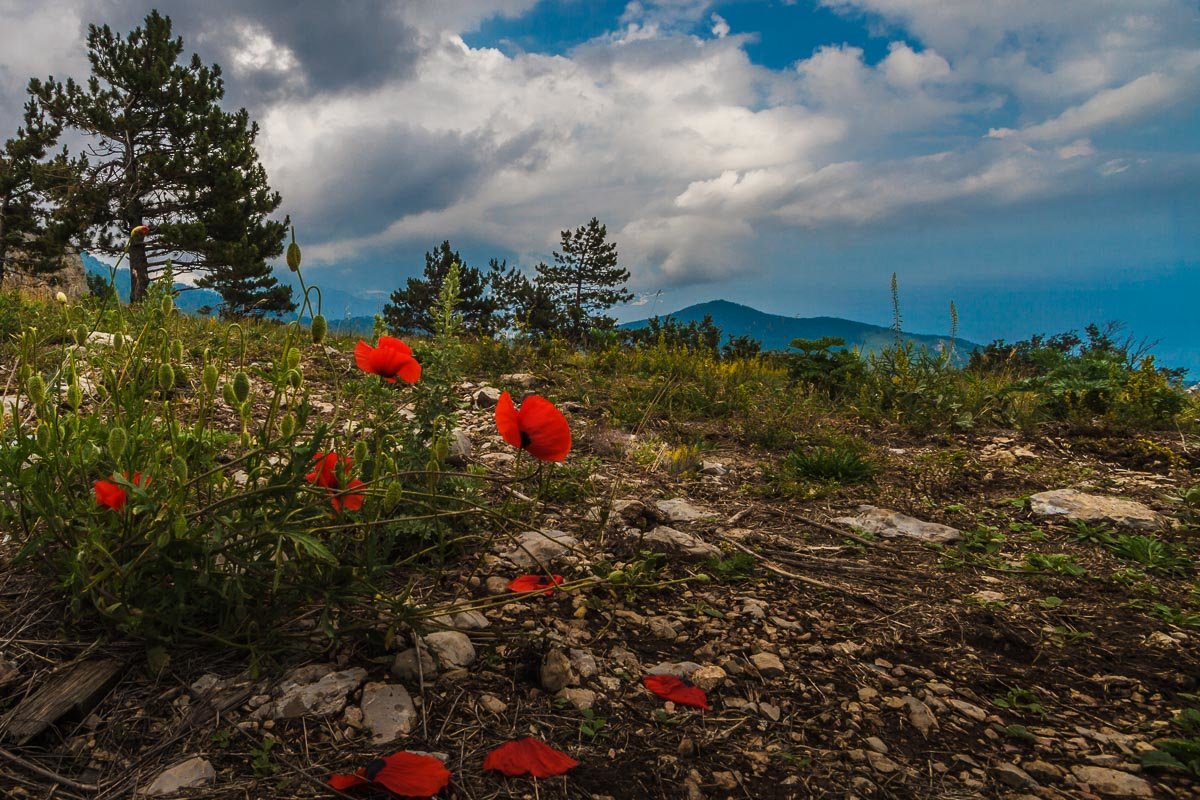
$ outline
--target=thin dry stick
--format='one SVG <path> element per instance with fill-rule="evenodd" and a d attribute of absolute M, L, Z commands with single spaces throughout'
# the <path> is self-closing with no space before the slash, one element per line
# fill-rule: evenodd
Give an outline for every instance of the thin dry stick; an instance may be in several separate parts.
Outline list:
<path fill-rule="evenodd" d="M 65 777 L 22 758 L 0 747 L 0 756 L 30 771 L 64 786 L 83 792 L 94 793 L 98 791 L 98 786 L 90 784 L 84 784 Z"/>
<path fill-rule="evenodd" d="M 837 536 L 849 539 L 865 546 L 877 548 L 883 546 L 879 542 L 867 539 L 854 533 L 810 518 L 796 513 L 777 509 L 772 509 L 777 515 L 786 518 L 790 518 L 798 522 L 815 527 Z"/>
<path fill-rule="evenodd" d="M 734 547 L 750 555 L 762 563 L 765 568 L 774 573 L 787 578 L 816 587 L 836 592 L 863 603 L 881 611 L 887 611 L 872 599 L 866 596 L 842 587 L 786 571 L 774 564 L 771 560 L 733 540 L 727 537 L 721 538 Z"/>

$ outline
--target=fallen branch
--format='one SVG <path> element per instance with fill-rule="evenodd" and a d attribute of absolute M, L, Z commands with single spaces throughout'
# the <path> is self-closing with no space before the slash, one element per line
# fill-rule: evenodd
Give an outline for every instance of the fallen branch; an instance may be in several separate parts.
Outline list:
<path fill-rule="evenodd" d="M 35 764 L 0 747 L 0 756 L 9 761 L 44 778 L 51 780 L 58 784 L 81 792 L 94 793 L 98 791 L 98 786 L 78 782 Z"/>
<path fill-rule="evenodd" d="M 887 611 L 871 598 L 840 586 L 823 582 L 818 580 L 786 571 L 764 556 L 727 537 L 721 536 L 724 540 L 737 549 L 753 557 L 772 573 L 812 586 L 836 592 L 876 609 L 880 611 Z"/>

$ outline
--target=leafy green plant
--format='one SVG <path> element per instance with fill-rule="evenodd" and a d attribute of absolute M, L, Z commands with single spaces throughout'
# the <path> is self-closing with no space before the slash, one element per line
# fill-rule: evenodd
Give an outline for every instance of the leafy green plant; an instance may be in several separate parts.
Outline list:
<path fill-rule="evenodd" d="M 1086 568 L 1078 564 L 1070 554 L 1049 554 L 1031 553 L 1026 556 L 1026 563 L 1029 569 L 1033 570 L 1054 572 L 1066 576 L 1077 577 L 1088 574 Z"/>
<path fill-rule="evenodd" d="M 747 553 L 739 551 L 720 558 L 711 558 L 705 562 L 705 571 L 719 583 L 728 583 L 743 580 L 752 576 L 756 568 L 756 561 L 755 557 Z"/>
<path fill-rule="evenodd" d="M 606 718 L 598 717 L 592 709 L 588 708 L 580 711 L 582 719 L 579 725 L 579 733 L 591 740 L 593 740 L 602 735 L 608 724 Z"/>
<path fill-rule="evenodd" d="M 802 450 L 794 451 L 784 458 L 780 468 L 784 473 L 800 478 L 817 481 L 838 483 L 845 485 L 862 483 L 873 478 L 879 471 L 879 466 L 865 455 L 862 445 L 851 441 L 843 441 L 828 445 L 821 445 Z"/>
<path fill-rule="evenodd" d="M 1143 753 L 1141 759 L 1142 767 L 1148 769 L 1163 769 L 1185 773 L 1200 779 L 1200 709 L 1186 707 L 1172 722 L 1179 735 L 1175 738 L 1158 739 L 1153 742 L 1154 748 Z"/>
<path fill-rule="evenodd" d="M 1038 715 L 1044 714 L 1045 710 L 1041 704 L 1040 699 L 1034 691 L 1018 687 L 1011 687 L 1005 695 L 994 697 L 992 701 L 994 705 L 1006 709 L 1010 709 Z"/>
<path fill-rule="evenodd" d="M 1154 536 L 1121 534 L 1108 547 L 1114 555 L 1124 559 L 1137 562 L 1149 571 L 1164 574 L 1181 576 L 1190 574 L 1194 565 L 1184 548 L 1162 540 Z"/>

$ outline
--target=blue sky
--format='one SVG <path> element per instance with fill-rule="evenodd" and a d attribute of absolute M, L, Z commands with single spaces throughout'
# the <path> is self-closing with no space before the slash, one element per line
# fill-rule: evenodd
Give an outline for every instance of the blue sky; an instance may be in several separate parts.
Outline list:
<path fill-rule="evenodd" d="M 951 300 L 960 309 L 961 334 L 978 342 L 1081 327 L 1091 321 L 1124 320 L 1135 338 L 1159 339 L 1161 360 L 1200 369 L 1200 326 L 1191 307 L 1200 291 L 1200 15 L 1195 0 L 788 0 L 593 2 L 578 0 L 364 0 L 333 14 L 318 0 L 213 0 L 204 12 L 183 0 L 163 0 L 187 46 L 224 65 L 230 103 L 246 106 L 262 126 L 259 152 L 299 231 L 312 279 L 381 296 L 421 268 L 423 253 L 446 238 L 475 265 L 497 256 L 528 268 L 550 257 L 560 231 L 597 216 L 607 224 L 642 299 L 656 297 L 659 312 L 723 297 L 781 314 L 842 316 L 886 325 L 889 320 L 888 279 L 898 272 L 907 327 L 920 332 L 944 331 Z M 145 11 L 131 0 L 8 0 L 0 33 L 0 126 L 13 127 L 28 75 L 86 75 L 83 38 L 87 22 L 103 21 L 128 31 Z M 649 303 L 620 310 L 626 319 L 644 315 Z"/>

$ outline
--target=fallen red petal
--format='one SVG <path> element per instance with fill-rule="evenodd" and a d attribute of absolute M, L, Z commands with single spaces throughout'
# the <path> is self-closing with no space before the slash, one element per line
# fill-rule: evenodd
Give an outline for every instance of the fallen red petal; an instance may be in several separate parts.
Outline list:
<path fill-rule="evenodd" d="M 514 592 L 530 592 L 545 589 L 544 594 L 550 596 L 553 592 L 553 587 L 564 582 L 564 577 L 556 574 L 552 576 L 528 574 L 519 576 L 509 582 L 508 589 Z"/>
<path fill-rule="evenodd" d="M 681 705 L 689 706 L 707 710 L 711 709 L 704 691 L 677 677 L 668 675 L 648 675 L 643 678 L 643 685 L 650 691 L 660 698 Z"/>
<path fill-rule="evenodd" d="M 525 738 L 520 740 L 507 742 L 490 752 L 484 759 L 483 766 L 484 770 L 494 770 L 511 777 L 528 774 L 540 778 L 550 777 L 563 774 L 578 765 L 578 761 L 534 738 Z"/>
<path fill-rule="evenodd" d="M 441 761 L 434 757 L 402 751 L 374 762 L 366 767 L 366 774 L 377 784 L 398 796 L 412 798 L 426 798 L 434 796 L 449 784 L 451 774 Z"/>

